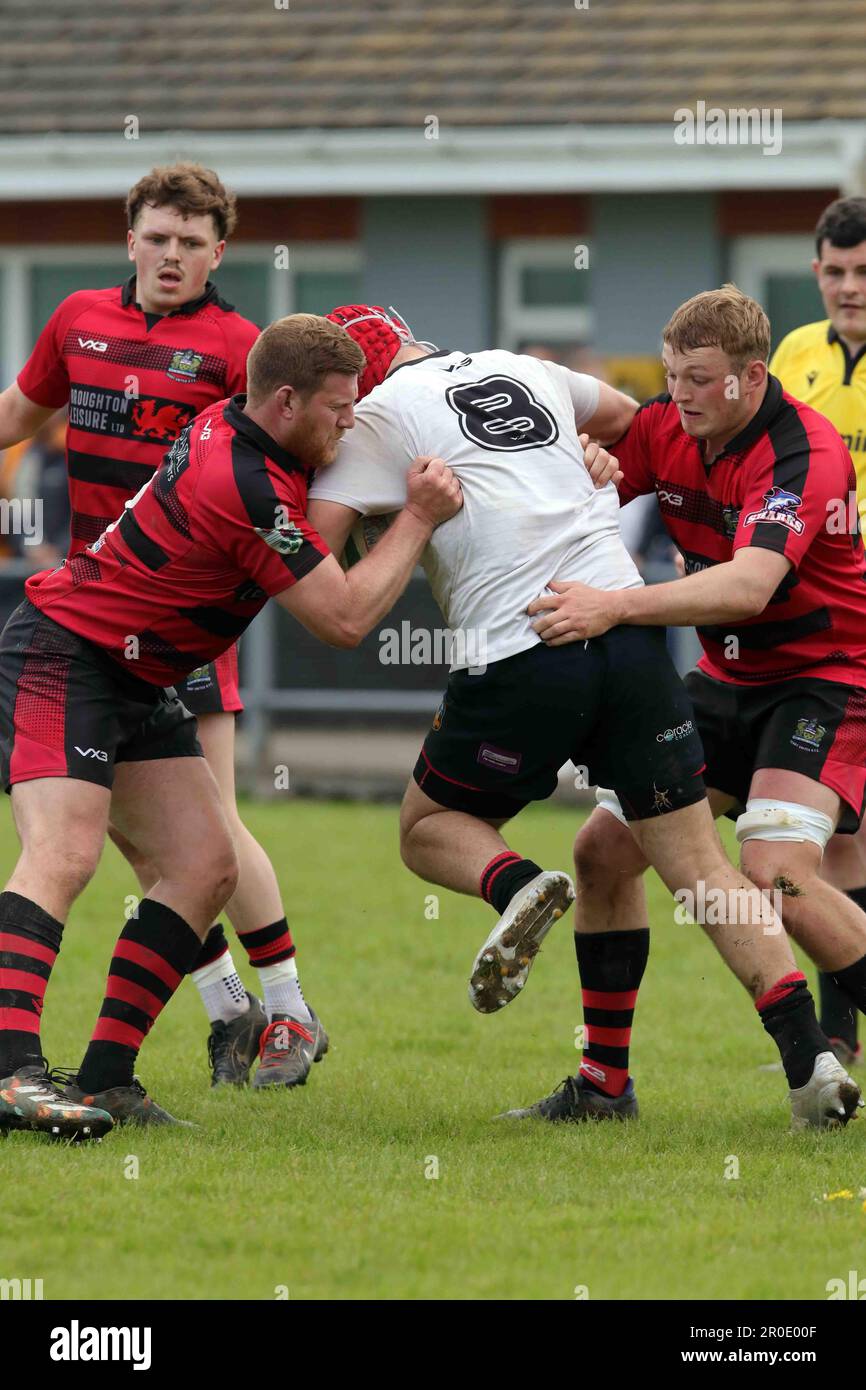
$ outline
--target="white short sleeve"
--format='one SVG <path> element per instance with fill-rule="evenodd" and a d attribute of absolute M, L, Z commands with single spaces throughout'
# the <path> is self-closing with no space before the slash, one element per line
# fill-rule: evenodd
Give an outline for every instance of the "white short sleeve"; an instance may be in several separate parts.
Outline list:
<path fill-rule="evenodd" d="M 379 408 L 374 400 L 369 399 L 356 411 L 355 424 L 341 441 L 335 463 L 319 471 L 309 490 L 310 497 L 344 504 L 364 515 L 386 513 L 403 508 L 407 497 L 406 476 L 415 455 L 410 449 L 395 413 Z"/>
<path fill-rule="evenodd" d="M 600 391 L 598 379 L 589 375 L 575 372 L 557 363 L 544 361 L 543 365 L 566 392 L 571 401 L 575 417 L 576 426 L 579 428 L 594 415 L 598 407 Z"/>

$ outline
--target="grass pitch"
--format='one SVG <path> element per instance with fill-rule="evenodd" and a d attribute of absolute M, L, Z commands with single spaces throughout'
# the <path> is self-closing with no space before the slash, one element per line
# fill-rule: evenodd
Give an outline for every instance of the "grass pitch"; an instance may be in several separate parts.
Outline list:
<path fill-rule="evenodd" d="M 549 1126 L 492 1120 L 498 1110 L 537 1099 L 576 1066 L 575 1031 L 582 1018 L 570 926 L 565 920 L 551 932 L 523 996 L 494 1018 L 475 1015 L 465 993 L 472 960 L 492 921 L 489 907 L 416 881 L 398 862 L 395 807 L 292 802 L 246 806 L 243 814 L 276 863 L 296 941 L 302 984 L 332 1036 L 332 1050 L 303 1089 L 284 1094 L 208 1090 L 205 1017 L 193 987 L 185 983 L 145 1044 L 138 1072 L 157 1100 L 202 1127 L 194 1132 L 119 1130 L 101 1144 L 67 1148 L 34 1135 L 15 1134 L 0 1144 L 4 1217 L 0 1231 L 0 1278 L 42 1278 L 46 1299 L 624 1299 L 826 1299 L 826 1281 L 863 1267 L 866 1121 L 838 1133 L 790 1135 L 783 1077 L 757 1069 L 776 1054 L 748 1000 L 696 927 L 674 925 L 672 900 L 654 877 L 649 880 L 653 933 L 650 963 L 638 1003 L 631 1061 L 643 1115 L 635 1125 Z M 43 1041 L 51 1064 L 77 1064 L 100 1004 L 108 961 L 134 882 L 111 845 L 95 880 L 73 911 L 46 1004 Z M 568 867 L 576 816 L 562 808 L 531 808 L 510 828 L 513 845 L 548 867 Z M 11 870 L 17 847 L 7 803 L 0 807 L 0 872 Z M 249 987 L 257 984 L 237 948 L 234 956 Z"/>

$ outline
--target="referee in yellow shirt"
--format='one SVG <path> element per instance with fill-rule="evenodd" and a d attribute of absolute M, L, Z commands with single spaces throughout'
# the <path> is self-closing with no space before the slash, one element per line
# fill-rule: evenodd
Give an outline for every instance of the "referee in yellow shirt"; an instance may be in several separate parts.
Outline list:
<path fill-rule="evenodd" d="M 837 427 L 852 455 L 857 481 L 857 500 L 862 529 L 866 530 L 866 197 L 838 198 L 823 211 L 816 228 L 816 255 L 812 265 L 828 318 L 799 328 L 784 337 L 770 363 L 770 369 L 790 394 L 821 412 Z M 826 848 L 822 871 L 825 878 L 866 912 L 866 820 L 857 835 L 834 836 Z M 859 1058 L 856 1014 L 830 974 L 819 975 L 821 1024 L 844 1066 Z"/>

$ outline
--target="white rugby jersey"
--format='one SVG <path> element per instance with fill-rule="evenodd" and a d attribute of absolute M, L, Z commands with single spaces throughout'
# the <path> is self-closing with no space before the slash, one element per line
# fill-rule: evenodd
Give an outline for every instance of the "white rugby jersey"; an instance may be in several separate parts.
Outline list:
<path fill-rule="evenodd" d="M 320 471 L 309 490 L 310 497 L 343 503 L 364 515 L 394 512 L 406 503 L 406 473 L 417 455 L 438 455 L 451 467 L 461 484 L 465 504 L 455 516 L 435 529 L 421 560 L 447 627 L 467 637 L 454 643 L 452 670 L 478 665 L 477 652 L 484 651 L 486 665 L 526 650 L 540 641 L 525 610 L 553 579 L 578 580 L 609 591 L 643 583 L 619 535 L 619 498 L 613 484 L 596 490 L 583 463 L 577 428 L 597 411 L 599 382 L 555 364 L 499 350 L 472 353 L 444 352 L 411 361 L 396 369 L 356 407 L 355 425 L 342 440 L 335 463 Z"/>

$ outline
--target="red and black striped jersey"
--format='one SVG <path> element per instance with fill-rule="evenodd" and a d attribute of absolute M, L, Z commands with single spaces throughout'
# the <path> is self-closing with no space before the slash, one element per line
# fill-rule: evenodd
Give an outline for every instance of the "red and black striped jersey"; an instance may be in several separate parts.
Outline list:
<path fill-rule="evenodd" d="M 858 527 L 854 471 L 851 458 L 837 431 L 823 415 L 784 392 L 778 380 L 770 375 L 765 399 L 755 416 L 707 468 L 701 444 L 683 431 L 678 409 L 666 393 L 641 406 L 627 434 L 612 448 L 625 475 L 620 487 L 621 503 L 655 491 L 666 528 L 684 557 L 687 574 L 728 561 L 743 546 L 758 546 L 784 555 L 792 565 L 762 614 L 752 619 L 697 628 L 704 652 L 698 666 L 714 678 L 740 684 L 770 682 L 808 675 L 854 685 L 866 684 L 866 556 Z"/>
<path fill-rule="evenodd" d="M 68 404 L 67 457 L 71 511 L 70 556 L 78 553 L 97 539 L 131 496 L 145 483 L 181 430 L 208 405 L 246 389 L 246 358 L 260 330 L 221 299 L 210 282 L 201 296 L 163 316 L 146 314 L 135 301 L 135 276 L 124 286 L 75 292 L 60 303 L 47 323 L 16 382 L 24 395 L 39 405 L 59 408 Z"/>
<path fill-rule="evenodd" d="M 213 405 L 180 434 L 161 467 L 95 543 L 57 568 L 31 577 L 24 587 L 30 601 L 60 625 L 80 635 L 145 681 L 165 687 L 216 658 L 234 643 L 268 599 L 299 581 L 331 552 L 306 519 L 307 475 L 300 464 L 244 413 L 245 396 Z"/>

